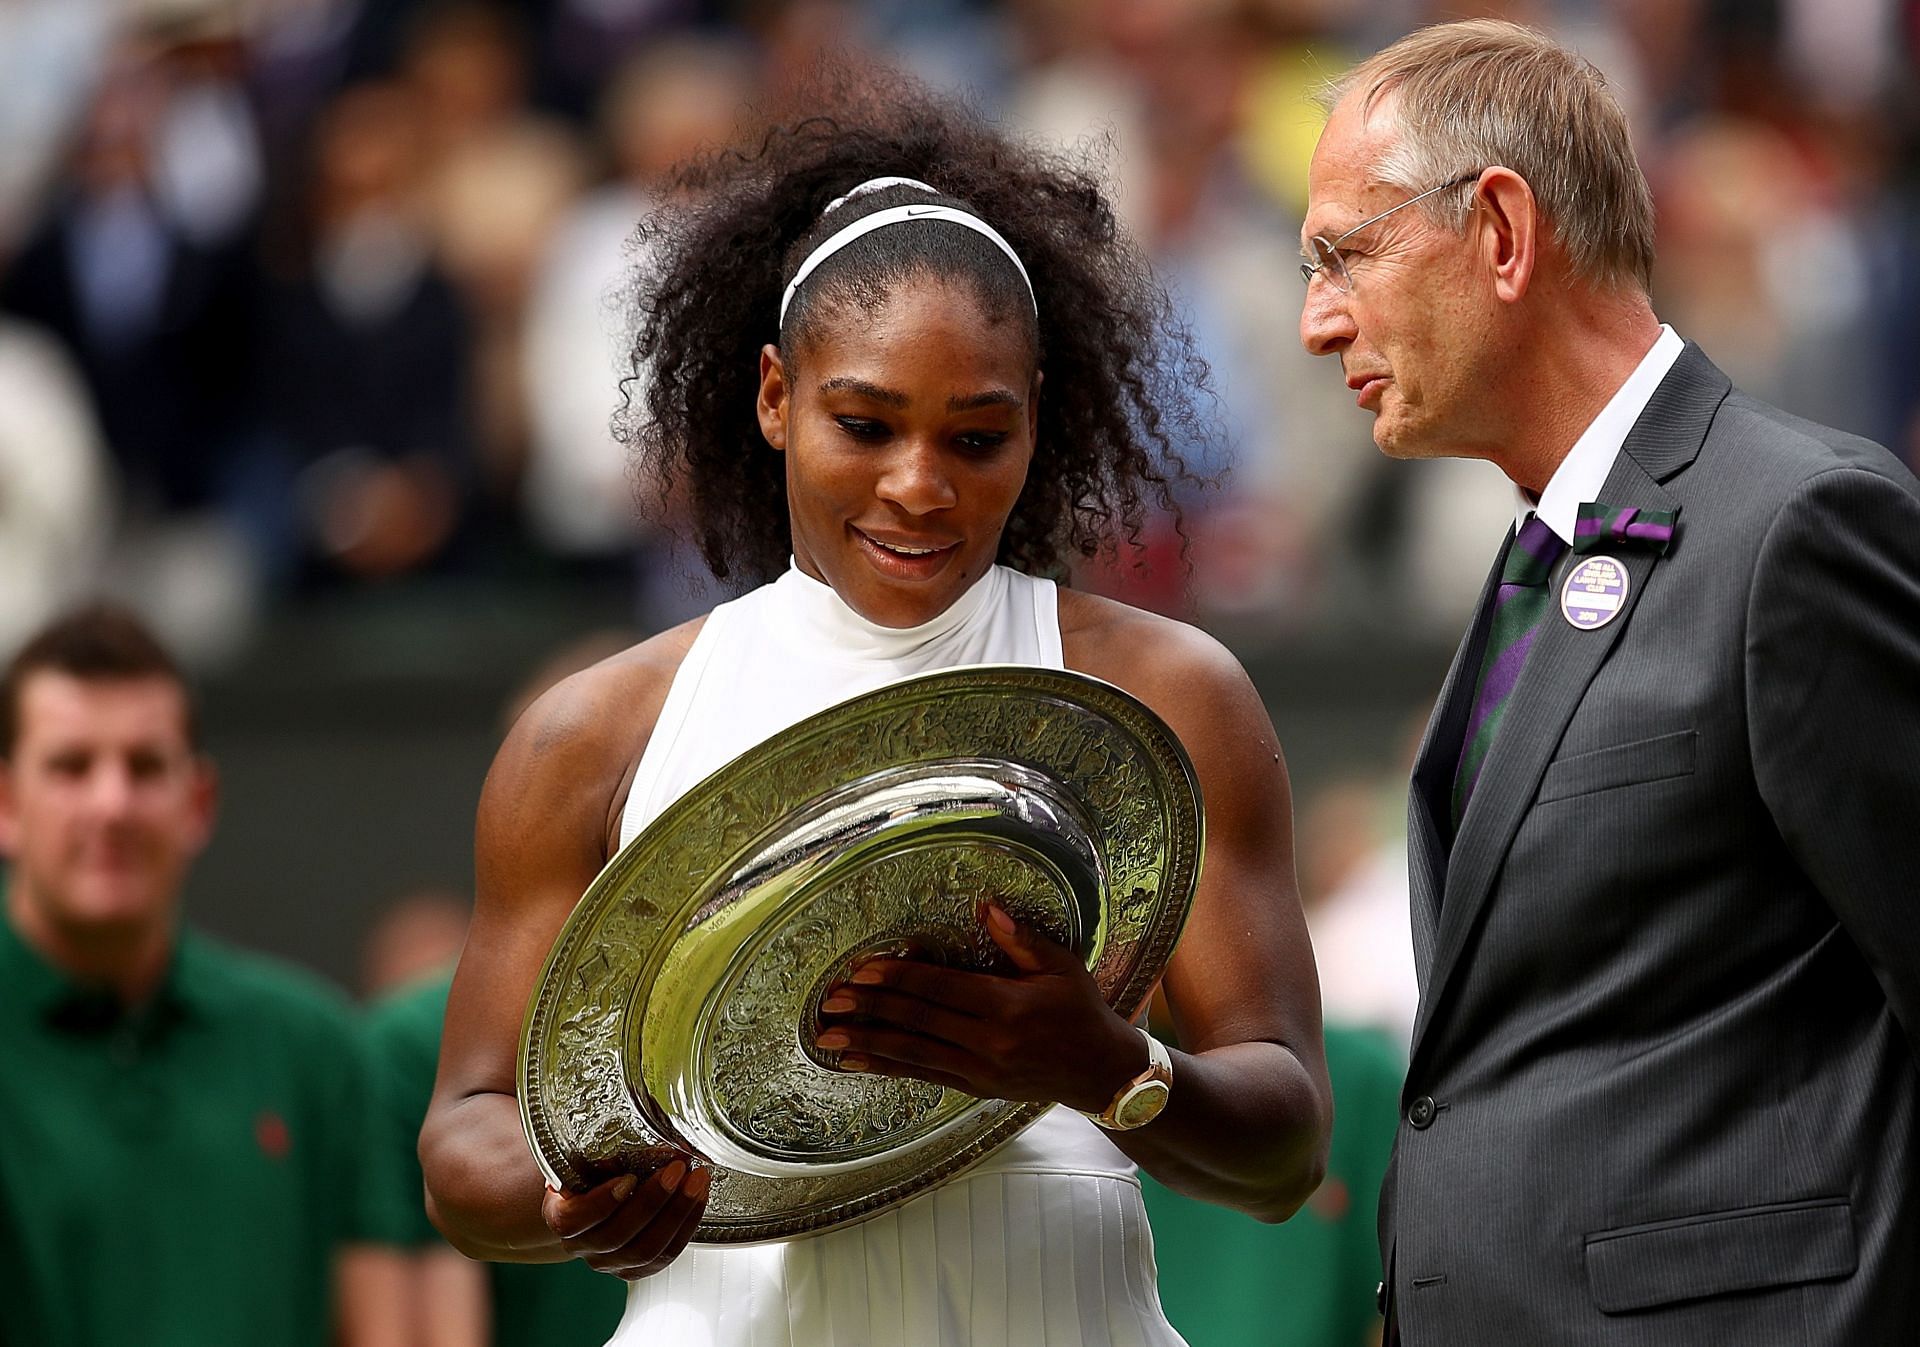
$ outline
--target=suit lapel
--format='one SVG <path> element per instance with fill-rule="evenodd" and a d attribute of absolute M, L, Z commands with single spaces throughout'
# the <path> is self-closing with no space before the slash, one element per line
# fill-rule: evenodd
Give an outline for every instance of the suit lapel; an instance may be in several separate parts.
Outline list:
<path fill-rule="evenodd" d="M 1412 1044 L 1416 1054 L 1473 929 L 1567 725 L 1605 659 L 1625 631 L 1658 563 L 1652 553 L 1624 547 L 1602 549 L 1622 565 L 1630 579 L 1624 605 L 1617 617 L 1596 631 L 1575 630 L 1560 613 L 1559 592 L 1567 570 L 1582 558 L 1566 558 L 1554 572 L 1553 597 L 1497 737 L 1487 757 L 1446 867 L 1432 962 L 1423 986 Z M 1673 510 L 1676 502 L 1660 483 L 1692 462 L 1730 383 L 1693 345 L 1689 344 L 1627 437 L 1601 495 L 1611 505 Z"/>

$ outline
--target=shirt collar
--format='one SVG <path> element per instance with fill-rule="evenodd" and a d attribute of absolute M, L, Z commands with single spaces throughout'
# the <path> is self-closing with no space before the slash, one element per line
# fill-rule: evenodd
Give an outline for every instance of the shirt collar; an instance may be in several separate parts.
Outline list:
<path fill-rule="evenodd" d="M 177 936 L 169 965 L 151 1001 L 129 1014 L 109 992 L 98 986 L 77 980 L 50 963 L 21 937 L 13 925 L 0 913 L 0 986 L 9 989 L 11 999 L 41 1023 L 81 1031 L 101 1031 L 128 1019 L 156 1029 L 193 1010 L 191 967 L 195 957 L 190 949 L 191 937 L 183 928 Z"/>
<path fill-rule="evenodd" d="M 1523 525 L 1528 514 L 1537 514 L 1562 541 L 1572 544 L 1579 505 L 1599 497 L 1625 439 L 1685 347 L 1671 326 L 1663 324 L 1658 338 L 1642 360 L 1580 436 L 1555 471 L 1537 502 L 1515 485 L 1515 530 Z"/>

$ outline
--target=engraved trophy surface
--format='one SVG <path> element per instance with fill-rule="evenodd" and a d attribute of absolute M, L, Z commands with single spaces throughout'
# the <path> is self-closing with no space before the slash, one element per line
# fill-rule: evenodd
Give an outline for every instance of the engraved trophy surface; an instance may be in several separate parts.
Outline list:
<path fill-rule="evenodd" d="M 576 1189 L 692 1151 L 715 1166 L 699 1242 L 742 1243 L 812 1233 L 873 1215 L 957 1175 L 1040 1116 L 1046 1106 L 982 1099 L 927 1083 L 838 1071 L 835 1054 L 814 1047 L 821 999 L 863 959 L 892 953 L 981 970 L 1010 968 L 978 919 L 983 898 L 1083 956 L 1107 1002 L 1131 1018 L 1143 1004 L 1169 959 L 1197 883 L 1203 824 L 1197 786 L 1185 752 L 1163 721 L 1125 692 L 1082 674 L 1018 666 L 969 666 L 906 679 L 818 713 L 719 769 L 680 798 L 605 867 L 562 928 L 528 1008 L 520 1052 L 520 1101 L 529 1141 L 549 1180 Z"/>

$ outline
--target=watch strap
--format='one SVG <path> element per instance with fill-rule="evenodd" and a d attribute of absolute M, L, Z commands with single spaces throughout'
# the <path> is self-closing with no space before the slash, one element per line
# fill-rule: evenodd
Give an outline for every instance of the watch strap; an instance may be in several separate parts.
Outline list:
<path fill-rule="evenodd" d="M 1120 1088 L 1102 1111 L 1084 1115 L 1106 1130 L 1129 1130 L 1118 1121 L 1121 1110 L 1141 1089 L 1157 1084 L 1163 1091 L 1170 1092 L 1172 1081 L 1172 1061 L 1170 1051 L 1143 1026 L 1135 1025 L 1147 1045 L 1149 1059 L 1147 1067 Z"/>

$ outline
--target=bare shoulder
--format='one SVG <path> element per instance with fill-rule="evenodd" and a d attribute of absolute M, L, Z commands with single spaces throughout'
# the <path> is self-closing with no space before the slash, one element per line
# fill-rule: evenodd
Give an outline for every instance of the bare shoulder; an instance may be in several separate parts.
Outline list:
<path fill-rule="evenodd" d="M 491 805 L 535 806 L 575 825 L 615 818 L 673 681 L 705 619 L 698 618 L 657 634 L 562 680 L 532 702 L 511 728 L 490 771 L 482 806 L 483 816 Z M 596 826 L 590 835 L 598 839 L 606 830 Z"/>
<path fill-rule="evenodd" d="M 1124 688 L 1170 718 L 1182 706 L 1202 705 L 1212 707 L 1258 699 L 1240 662 L 1218 640 L 1194 626 L 1105 598 L 1062 589 L 1058 597 L 1064 661 L 1069 668 L 1098 677 Z"/>
<path fill-rule="evenodd" d="M 534 700 L 511 729 L 507 741 L 540 757 L 560 759 L 559 766 L 582 767 L 603 756 L 620 762 L 644 748 L 667 692 L 704 619 L 697 619 L 660 633 L 565 678 Z"/>
<path fill-rule="evenodd" d="M 1283 752 L 1264 702 L 1237 658 L 1214 637 L 1190 625 L 1109 600 L 1062 590 L 1060 600 L 1063 655 L 1068 667 L 1106 680 L 1130 692 L 1161 716 L 1181 741 L 1193 761 L 1209 803 L 1209 816 L 1226 830 L 1235 819 L 1274 842 L 1285 834 L 1284 821 L 1291 804 Z"/>

